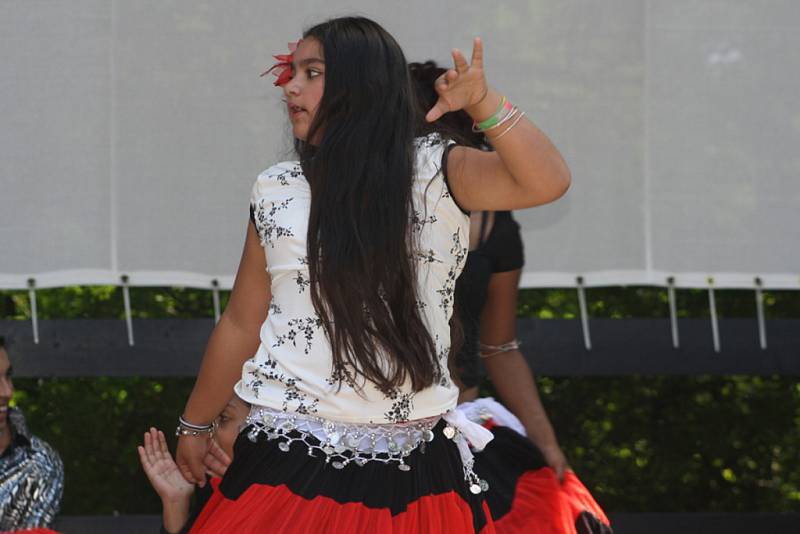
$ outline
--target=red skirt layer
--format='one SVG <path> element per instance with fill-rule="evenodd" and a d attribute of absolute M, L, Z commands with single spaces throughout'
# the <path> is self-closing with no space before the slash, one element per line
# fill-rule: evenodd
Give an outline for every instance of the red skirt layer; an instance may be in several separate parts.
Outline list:
<path fill-rule="evenodd" d="M 559 481 L 554 470 L 547 466 L 538 448 L 526 437 L 507 427 L 492 425 L 490 420 L 488 426 L 495 437 L 482 452 L 476 454 L 474 467 L 477 474 L 489 483 L 489 490 L 486 495 L 497 533 L 505 534 L 611 534 L 610 522 L 589 491 L 572 471 L 566 471 L 563 481 Z"/>
<path fill-rule="evenodd" d="M 499 534 L 582 534 L 611 533 L 609 520 L 580 480 L 570 471 L 565 473 L 563 482 L 559 481 L 554 471 L 550 467 L 524 473 L 517 481 L 515 495 L 509 511 L 494 522 L 496 530 Z"/>
<path fill-rule="evenodd" d="M 191 534 L 233 532 L 240 534 L 252 534 L 270 532 L 291 534 L 330 533 L 379 533 L 383 534 L 440 533 L 466 534 L 474 532 L 472 514 L 469 505 L 455 492 L 421 497 L 409 504 L 405 511 L 393 516 L 389 509 L 369 508 L 359 503 L 340 503 L 328 497 L 318 496 L 309 500 L 294 494 L 285 486 L 252 485 L 234 501 L 226 498 L 216 490 L 194 523 Z M 486 534 L 496 532 L 490 520 L 480 532 Z M 484 510 L 488 517 L 488 508 L 484 502 Z"/>

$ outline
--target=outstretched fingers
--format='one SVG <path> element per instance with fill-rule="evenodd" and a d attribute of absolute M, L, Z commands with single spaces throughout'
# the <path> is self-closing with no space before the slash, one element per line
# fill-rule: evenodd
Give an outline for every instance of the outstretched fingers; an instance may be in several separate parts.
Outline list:
<path fill-rule="evenodd" d="M 483 68 L 483 46 L 481 38 L 476 37 L 473 42 L 473 49 L 471 61 L 471 66 L 477 68 Z"/>
<path fill-rule="evenodd" d="M 155 463 L 155 458 L 152 439 L 150 433 L 146 432 L 144 435 L 144 444 L 142 448 L 144 452 L 148 464 L 152 464 Z"/>
<path fill-rule="evenodd" d="M 161 450 L 158 438 L 158 431 L 152 426 L 147 434 L 146 441 L 148 445 L 148 451 L 150 456 L 154 463 L 162 460 Z"/>
<path fill-rule="evenodd" d="M 467 62 L 465 57 L 459 49 L 453 49 L 451 52 L 454 62 L 454 66 L 456 71 L 460 74 L 462 74 L 468 70 L 470 65 Z"/>
<path fill-rule="evenodd" d="M 470 63 L 467 63 L 466 59 L 462 52 L 458 49 L 453 49 L 451 52 L 454 62 L 455 70 L 460 74 L 465 73 L 470 67 L 481 68 L 483 67 L 483 44 L 481 38 L 477 37 L 473 39 L 473 49 Z"/>
<path fill-rule="evenodd" d="M 425 117 L 426 121 L 431 123 L 437 120 L 450 110 L 448 106 L 440 99 L 428 112 Z"/>
<path fill-rule="evenodd" d="M 140 445 L 137 447 L 138 455 L 139 453 L 140 462 L 144 470 L 146 471 L 150 468 L 150 463 L 148 458 L 144 447 Z"/>
<path fill-rule="evenodd" d="M 449 91 L 451 86 L 458 79 L 459 74 L 456 70 L 450 69 L 439 77 L 434 83 L 434 89 L 440 96 L 435 105 L 428 112 L 425 117 L 428 122 L 434 122 L 447 113 L 451 111 L 451 107 L 447 100 L 443 96 Z"/>
<path fill-rule="evenodd" d="M 167 444 L 165 436 L 163 432 L 159 430 L 157 433 L 158 450 L 162 459 L 172 460 Z"/>

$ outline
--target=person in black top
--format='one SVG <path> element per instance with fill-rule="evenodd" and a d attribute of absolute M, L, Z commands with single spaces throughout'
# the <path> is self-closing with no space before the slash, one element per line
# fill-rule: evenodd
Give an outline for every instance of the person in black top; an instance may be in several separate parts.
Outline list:
<path fill-rule="evenodd" d="M 459 407 L 470 419 L 481 421 L 494 432 L 496 438 L 475 457 L 475 472 L 489 483 L 487 501 L 498 532 L 529 532 L 531 523 L 552 525 L 552 532 L 598 534 L 611 533 L 609 521 L 588 491 L 570 469 L 539 396 L 533 374 L 520 351 L 515 329 L 518 290 L 524 259 L 520 228 L 509 211 L 471 212 L 470 249 L 465 267 L 456 284 L 456 308 L 464 342 L 451 358 L 454 379 L 460 386 Z M 490 150 L 481 134 L 475 132 L 470 118 L 464 114 L 450 113 L 433 124 L 422 125 L 423 132 L 437 131 L 469 146 Z M 434 81 L 446 71 L 431 61 L 409 65 L 423 108 L 437 98 L 431 89 Z M 505 407 L 489 398 L 479 399 L 479 387 L 487 375 Z"/>

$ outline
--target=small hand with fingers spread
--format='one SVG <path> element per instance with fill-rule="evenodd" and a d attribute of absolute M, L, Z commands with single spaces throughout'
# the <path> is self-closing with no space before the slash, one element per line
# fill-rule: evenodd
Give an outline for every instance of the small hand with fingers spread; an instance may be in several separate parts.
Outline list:
<path fill-rule="evenodd" d="M 449 70 L 437 79 L 434 86 L 439 98 L 433 108 L 427 112 L 426 118 L 427 122 L 434 122 L 446 113 L 457 111 L 462 109 L 467 110 L 482 101 L 488 93 L 488 88 L 483 67 L 483 46 L 480 38 L 474 38 L 473 49 L 471 63 L 467 63 L 466 59 L 460 50 L 454 49 L 452 55 L 454 62 L 454 69 Z"/>
<path fill-rule="evenodd" d="M 144 445 L 138 447 L 139 456 L 143 469 L 151 484 L 163 501 L 177 502 L 185 499 L 187 503 L 194 490 L 194 485 L 186 481 L 184 477 L 179 470 L 168 449 L 165 437 L 162 431 L 151 428 L 144 436 Z"/>

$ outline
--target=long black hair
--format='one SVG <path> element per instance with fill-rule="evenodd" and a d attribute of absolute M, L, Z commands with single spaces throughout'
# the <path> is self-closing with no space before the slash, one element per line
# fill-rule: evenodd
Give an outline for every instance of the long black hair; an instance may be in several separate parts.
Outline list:
<path fill-rule="evenodd" d="M 458 144 L 486 150 L 491 149 L 483 133 L 473 131 L 473 120 L 464 110 L 446 113 L 432 124 L 422 119 L 418 125 L 418 135 L 422 136 L 432 133 L 438 133 L 448 138 L 455 140 Z M 447 69 L 440 67 L 434 60 L 428 60 L 424 62 L 414 62 L 409 64 L 409 69 L 413 82 L 418 103 L 425 112 L 431 109 L 436 103 L 439 97 L 435 89 L 435 81 L 442 75 L 446 73 Z"/>
<path fill-rule="evenodd" d="M 328 20 L 305 31 L 303 39 L 316 39 L 322 47 L 325 64 L 325 88 L 308 134 L 307 140 L 294 142 L 312 193 L 307 240 L 311 298 L 331 345 L 335 377 L 353 384 L 360 377 L 372 382 L 387 395 L 409 381 L 414 392 L 430 386 L 440 375 L 436 347 L 417 304 L 417 283 L 410 219 L 415 156 L 414 139 L 421 116 L 403 52 L 393 37 L 375 22 L 358 16 Z"/>

